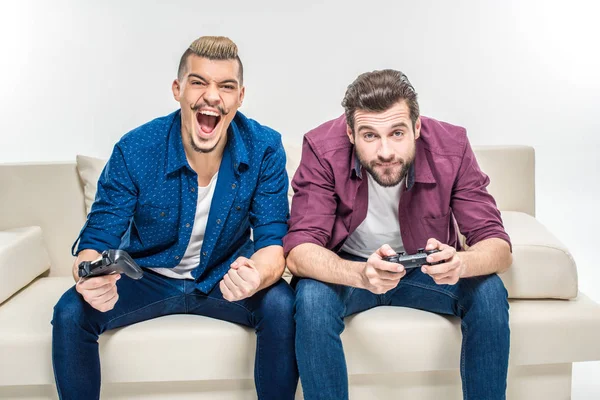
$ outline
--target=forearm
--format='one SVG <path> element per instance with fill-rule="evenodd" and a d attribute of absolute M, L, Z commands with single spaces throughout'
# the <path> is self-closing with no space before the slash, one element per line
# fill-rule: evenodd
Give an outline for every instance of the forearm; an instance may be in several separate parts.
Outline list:
<path fill-rule="evenodd" d="M 78 268 L 79 264 L 84 261 L 90 261 L 95 260 L 101 256 L 101 254 L 95 250 L 91 249 L 85 249 L 80 251 L 77 256 L 74 262 L 72 273 L 75 282 L 79 282 Z"/>
<path fill-rule="evenodd" d="M 293 248 L 288 255 L 287 262 L 288 267 L 293 274 L 298 277 L 311 278 L 320 281 L 354 287 L 363 288 L 364 284 L 360 271 L 364 268 L 364 263 L 345 260 L 341 258 L 333 252 L 318 245 L 310 243 L 304 243 Z"/>
<path fill-rule="evenodd" d="M 283 273 L 285 265 L 285 260 L 283 254 L 283 249 L 281 246 L 273 245 L 262 248 L 255 252 L 251 258 L 260 274 L 260 285 L 257 291 L 261 290 L 272 285 L 280 279 Z"/>
<path fill-rule="evenodd" d="M 469 248 L 467 251 L 458 252 L 462 263 L 462 269 L 461 278 L 465 278 L 478 276 L 489 275 L 495 273 L 501 273 L 507 270 L 512 263 L 512 256 L 509 244 L 504 240 L 497 238 L 490 238 L 477 243 Z"/>

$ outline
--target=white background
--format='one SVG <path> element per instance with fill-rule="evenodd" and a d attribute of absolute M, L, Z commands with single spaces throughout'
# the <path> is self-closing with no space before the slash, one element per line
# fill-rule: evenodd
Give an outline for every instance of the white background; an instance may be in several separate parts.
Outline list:
<path fill-rule="evenodd" d="M 598 177 L 600 133 L 600 3 L 592 1 L 456 1 L 428 0 L 296 2 L 258 1 L 14 1 L 0 2 L 0 162 L 74 160 L 76 153 L 107 157 L 120 135 L 141 124 L 178 108 L 169 91 L 181 54 L 196 37 L 203 35 L 225 35 L 237 42 L 245 68 L 246 99 L 241 112 L 280 131 L 286 141 L 299 142 L 306 131 L 342 113 L 340 103 L 347 85 L 361 72 L 385 68 L 399 69 L 406 73 L 419 93 L 422 114 L 467 127 L 472 144 L 522 144 L 536 147 L 537 217 L 569 247 L 578 265 L 580 289 L 600 303 L 600 290 L 596 234 L 600 226 L 594 199 L 600 194 Z M 574 365 L 573 399 L 600 399 L 600 362 Z"/>

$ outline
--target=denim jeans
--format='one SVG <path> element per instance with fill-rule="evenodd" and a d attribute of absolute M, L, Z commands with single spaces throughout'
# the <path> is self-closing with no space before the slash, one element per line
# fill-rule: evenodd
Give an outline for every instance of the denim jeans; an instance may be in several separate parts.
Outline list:
<path fill-rule="evenodd" d="M 378 295 L 362 289 L 326 283 L 310 279 L 301 279 L 296 284 L 295 320 L 296 324 L 296 353 L 305 400 L 326 399 L 337 400 L 348 399 L 348 382 L 346 364 L 340 335 L 344 329 L 344 317 L 382 305 L 408 307 L 441 314 L 454 315 L 461 318 L 462 340 L 460 367 L 464 399 L 475 400 L 505 399 L 510 339 L 507 292 L 501 280 L 496 274 L 479 277 L 462 279 L 455 285 L 437 285 L 430 276 L 424 274 L 418 269 L 408 270 L 397 287 L 384 294 Z M 340 253 L 343 258 L 360 261 L 364 259 Z"/>
<path fill-rule="evenodd" d="M 101 382 L 98 337 L 104 331 L 171 314 L 195 314 L 232 322 L 254 328 L 257 335 L 256 357 L 254 371 L 255 383 L 259 399 L 294 399 L 298 378 L 294 349 L 295 330 L 293 316 L 294 293 L 290 286 L 282 280 L 244 300 L 232 302 L 223 299 L 218 284 L 207 296 L 194 288 L 194 281 L 173 279 L 146 270 L 142 280 L 135 281 L 123 275 L 117 283 L 119 299 L 113 309 L 104 313 L 94 309 L 72 288 L 65 293 L 54 308 L 52 348 L 53 365 L 59 397 L 63 399 L 99 399 Z M 211 343 L 190 343 L 189 347 L 197 346 L 196 353 L 202 355 L 202 346 L 211 346 Z M 217 360 L 206 360 L 201 362 L 220 362 Z"/>

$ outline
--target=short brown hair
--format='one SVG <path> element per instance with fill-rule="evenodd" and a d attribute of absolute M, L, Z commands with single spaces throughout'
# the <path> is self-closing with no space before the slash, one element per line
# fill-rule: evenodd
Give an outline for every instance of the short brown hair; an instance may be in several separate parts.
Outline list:
<path fill-rule="evenodd" d="M 178 69 L 178 79 L 181 81 L 185 75 L 188 57 L 192 54 L 212 60 L 237 60 L 239 67 L 239 73 L 238 77 L 241 85 L 243 85 L 243 66 L 238 54 L 238 49 L 236 44 L 229 38 L 221 36 L 203 36 L 193 41 L 181 57 Z"/>
<path fill-rule="evenodd" d="M 399 71 L 388 69 L 378 71 L 374 71 L 361 74 L 353 83 L 349 85 L 345 94 L 342 104 L 345 110 L 347 123 L 354 133 L 354 117 L 356 110 L 363 110 L 373 112 L 383 112 L 402 100 L 406 100 L 410 113 L 410 117 L 414 128 L 419 115 L 419 107 L 417 99 L 417 93 L 405 74 Z"/>

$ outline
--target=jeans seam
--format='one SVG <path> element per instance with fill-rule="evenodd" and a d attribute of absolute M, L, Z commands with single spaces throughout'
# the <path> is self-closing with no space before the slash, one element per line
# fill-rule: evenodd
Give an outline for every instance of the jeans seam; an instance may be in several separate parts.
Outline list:
<path fill-rule="evenodd" d="M 463 328 L 462 340 L 461 349 L 461 374 L 463 389 L 463 394 L 464 400 L 468 400 L 468 393 L 466 373 L 465 361 L 466 357 L 465 355 L 466 351 L 465 345 L 467 333 L 468 328 L 467 327 L 463 320 L 461 320 L 461 325 Z"/>
<path fill-rule="evenodd" d="M 55 362 L 54 361 L 54 357 L 52 357 L 52 362 L 54 373 L 55 381 L 57 389 L 59 399 L 63 399 L 62 395 L 56 372 Z"/>
<path fill-rule="evenodd" d="M 177 296 L 173 296 L 153 302 L 135 310 L 133 310 L 124 314 L 115 317 L 109 320 L 104 324 L 107 325 L 114 321 L 132 314 L 138 312 L 147 308 L 166 301 L 179 297 L 179 295 L 175 295 Z"/>
<path fill-rule="evenodd" d="M 259 336 L 257 333 L 256 338 L 257 345 L 256 366 L 255 364 L 256 372 L 257 376 L 258 374 L 258 378 L 256 381 L 256 388 L 258 396 L 259 399 L 263 397 L 261 381 L 262 380 L 261 369 L 259 365 L 259 361 L 260 361 L 262 357 L 260 356 L 261 350 L 261 341 Z"/>
<path fill-rule="evenodd" d="M 403 285 L 410 285 L 424 289 L 429 290 L 431 290 L 445 295 L 450 297 L 455 300 L 459 300 L 458 296 L 457 296 L 450 292 L 442 289 L 427 285 L 411 282 L 405 282 L 401 281 L 400 284 Z"/>
<path fill-rule="evenodd" d="M 207 299 L 213 300 L 224 303 L 228 304 L 232 304 L 242 308 L 249 313 L 254 319 L 254 313 L 249 309 L 242 305 L 237 302 L 231 302 L 226 300 L 208 296 L 203 294 L 202 295 L 196 294 L 190 294 L 193 296 L 199 297 L 203 297 Z"/>

